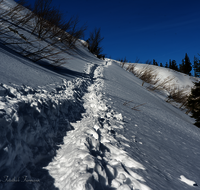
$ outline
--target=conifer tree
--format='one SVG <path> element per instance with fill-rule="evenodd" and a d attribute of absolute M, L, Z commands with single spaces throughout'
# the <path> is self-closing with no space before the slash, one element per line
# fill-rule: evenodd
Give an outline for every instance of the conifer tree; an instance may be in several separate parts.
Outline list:
<path fill-rule="evenodd" d="M 188 55 L 187 54 L 186 52 L 185 57 L 182 61 L 182 64 L 180 66 L 180 72 L 182 72 L 186 74 L 191 75 L 191 72 L 192 68 L 190 60 Z"/>
<path fill-rule="evenodd" d="M 154 58 L 153 61 L 153 65 L 159 66 L 158 65 L 158 64 L 155 60 Z"/>
<path fill-rule="evenodd" d="M 193 67 L 194 69 L 195 77 L 200 77 L 200 60 L 198 60 L 198 59 L 195 55 L 194 57 L 194 63 Z"/>
<path fill-rule="evenodd" d="M 169 63 L 169 68 L 172 69 L 172 63 L 170 58 Z"/>
<path fill-rule="evenodd" d="M 172 60 L 171 65 L 171 69 L 176 70 L 174 71 L 178 71 L 178 67 L 175 60 Z"/>
<path fill-rule="evenodd" d="M 200 128 L 200 82 L 197 83 L 195 83 L 195 85 L 193 89 L 191 90 L 191 94 L 188 99 L 188 104 L 187 104 L 189 108 L 191 111 L 192 115 L 191 117 L 195 118 L 196 122 L 193 124 Z"/>

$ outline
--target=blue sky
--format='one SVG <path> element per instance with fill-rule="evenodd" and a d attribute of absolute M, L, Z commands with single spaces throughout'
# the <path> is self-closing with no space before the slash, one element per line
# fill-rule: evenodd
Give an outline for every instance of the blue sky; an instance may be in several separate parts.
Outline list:
<path fill-rule="evenodd" d="M 101 29 L 101 33 L 104 38 L 101 45 L 103 46 L 104 52 L 107 56 L 115 59 L 127 57 L 128 61 L 134 62 L 138 57 L 142 63 L 143 61 L 155 59 L 158 63 L 162 62 L 164 64 L 170 60 L 168 59 L 175 59 L 179 65 L 187 52 L 192 62 L 194 55 L 200 58 L 197 53 L 200 53 L 200 0 L 118 0 L 95 0 L 97 1 L 89 0 L 74 0 L 70 1 L 62 0 L 53 0 L 53 5 L 61 6 L 59 8 L 69 16 L 79 16 L 80 23 L 84 24 L 85 22 L 88 27 L 85 37 L 87 39 L 90 32 L 96 27 Z"/>

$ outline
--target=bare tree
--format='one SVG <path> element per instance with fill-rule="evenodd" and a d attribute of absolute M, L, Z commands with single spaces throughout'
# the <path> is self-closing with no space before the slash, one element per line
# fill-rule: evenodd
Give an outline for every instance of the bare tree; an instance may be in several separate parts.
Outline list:
<path fill-rule="evenodd" d="M 36 62 L 42 59 L 48 60 L 51 63 L 55 65 L 59 65 L 64 63 L 64 59 L 62 58 L 61 53 L 75 47 L 76 46 L 76 42 L 79 38 L 83 37 L 86 26 L 79 27 L 79 19 L 71 17 L 67 22 L 60 11 L 60 10 L 56 8 L 51 5 L 52 0 L 36 0 L 33 8 L 27 4 L 26 0 L 19 0 L 17 5 L 13 7 L 8 11 L 0 15 L 0 19 L 1 23 L 6 23 L 4 28 L 4 24 L 1 24 L 1 32 L 0 30 L 1 39 L 5 45 L 12 46 L 16 51 L 29 58 Z M 40 44 L 40 40 L 44 40 L 45 43 Z M 26 31 L 25 33 L 29 35 L 24 35 L 24 31 Z M 1 3 L 4 1 L 2 0 L 0 2 Z"/>
<path fill-rule="evenodd" d="M 101 54 L 103 50 L 102 46 L 101 48 L 100 45 L 101 41 L 105 38 L 101 37 L 100 31 L 100 27 L 98 30 L 96 27 L 94 31 L 90 33 L 90 37 L 89 38 L 87 41 L 89 45 L 88 49 L 89 49 L 91 53 L 95 54 L 98 58 L 100 58 L 104 55 Z"/>

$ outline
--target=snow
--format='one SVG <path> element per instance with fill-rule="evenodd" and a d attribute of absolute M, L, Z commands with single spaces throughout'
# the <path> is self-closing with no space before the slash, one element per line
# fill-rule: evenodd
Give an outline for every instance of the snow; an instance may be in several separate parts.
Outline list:
<path fill-rule="evenodd" d="M 180 179 L 181 181 L 191 186 L 197 186 L 197 184 L 193 181 L 188 179 L 182 175 L 181 174 Z"/>
<path fill-rule="evenodd" d="M 131 73 L 122 68 L 117 61 L 109 59 L 100 60 L 88 52 L 84 40 L 78 40 L 76 49 L 72 52 L 65 52 L 61 55 L 68 58 L 67 64 L 55 69 L 46 65 L 39 65 L 26 58 L 22 57 L 11 49 L 2 45 L 0 47 L 0 126 L 1 130 L 0 139 L 0 189 L 8 190 L 13 189 L 28 189 L 93 190 L 107 190 L 114 189 L 133 190 L 138 189 L 142 190 L 159 189 L 165 190 L 174 189 L 193 189 L 200 184 L 199 174 L 200 170 L 200 153 L 199 149 L 200 143 L 200 130 L 193 125 L 194 120 L 187 115 L 181 110 L 166 102 L 159 92 L 147 90 L 148 84 L 142 85 L 142 81 Z M 171 84 L 175 84 L 179 88 L 187 88 L 188 92 L 193 85 L 192 81 L 199 80 L 165 68 L 149 66 L 155 70 L 160 81 L 170 77 L 174 78 Z M 141 70 L 146 64 L 136 64 L 136 70 Z M 9 5 L 13 5 L 12 0 L 6 1 Z"/>

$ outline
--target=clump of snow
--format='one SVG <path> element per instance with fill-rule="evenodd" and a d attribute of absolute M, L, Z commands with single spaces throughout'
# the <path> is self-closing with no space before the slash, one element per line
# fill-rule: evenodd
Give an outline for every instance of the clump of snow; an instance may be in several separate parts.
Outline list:
<path fill-rule="evenodd" d="M 185 176 L 181 175 L 180 178 L 181 181 L 189 185 L 190 186 L 197 186 L 197 184 L 193 181 L 186 178 Z"/>

